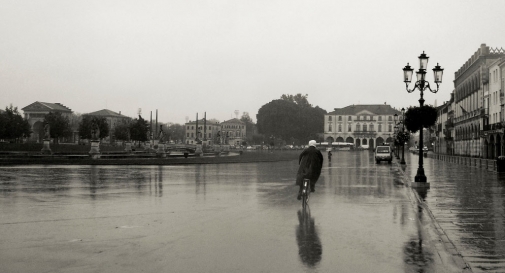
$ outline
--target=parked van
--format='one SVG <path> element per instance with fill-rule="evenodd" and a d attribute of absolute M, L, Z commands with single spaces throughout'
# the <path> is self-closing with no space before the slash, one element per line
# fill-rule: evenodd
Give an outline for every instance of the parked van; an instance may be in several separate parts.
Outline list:
<path fill-rule="evenodd" d="M 375 152 L 375 160 L 378 165 L 380 162 L 381 161 L 388 161 L 389 164 L 391 164 L 392 160 L 392 150 L 390 146 L 388 145 L 380 145 L 376 147 Z"/>

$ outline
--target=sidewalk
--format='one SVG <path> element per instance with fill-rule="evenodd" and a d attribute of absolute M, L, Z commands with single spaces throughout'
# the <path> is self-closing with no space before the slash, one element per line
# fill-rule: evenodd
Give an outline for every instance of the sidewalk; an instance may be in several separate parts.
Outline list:
<path fill-rule="evenodd" d="M 427 180 L 430 184 L 430 189 L 423 191 L 413 189 L 414 194 L 419 198 L 421 206 L 426 209 L 433 220 L 437 230 L 445 245 L 455 259 L 461 258 L 470 268 L 472 272 L 505 272 L 505 175 L 490 170 L 429 158 L 424 158 L 424 168 Z M 403 166 L 396 162 L 400 170 L 404 175 L 405 182 L 413 181 L 418 169 L 418 156 L 407 152 L 404 157 L 407 164 Z"/>

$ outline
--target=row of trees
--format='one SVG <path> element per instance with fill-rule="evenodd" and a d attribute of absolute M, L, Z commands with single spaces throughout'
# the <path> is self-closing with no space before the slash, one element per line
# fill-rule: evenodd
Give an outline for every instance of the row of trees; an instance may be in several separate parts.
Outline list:
<path fill-rule="evenodd" d="M 31 131 L 30 126 L 27 120 L 22 117 L 19 113 L 17 107 L 10 106 L 6 107 L 5 111 L 0 113 L 0 139 L 8 139 L 13 140 L 17 142 L 21 139 L 30 135 Z"/>
<path fill-rule="evenodd" d="M 45 115 L 43 122 L 49 124 L 50 130 L 50 137 L 57 142 L 61 139 L 71 137 L 74 131 L 78 130 L 80 139 L 92 139 L 91 132 L 95 123 L 98 129 L 100 139 L 112 136 L 113 140 L 120 140 L 125 141 L 130 140 L 142 142 L 148 140 L 148 133 L 150 130 L 150 126 L 148 122 L 140 116 L 137 118 L 116 124 L 112 132 L 106 118 L 93 116 L 74 114 L 68 116 L 58 112 L 51 112 Z M 10 106 L 0 113 L 0 139 L 18 142 L 32 134 L 31 127 L 28 121 L 22 117 L 17 107 Z M 163 129 L 165 140 L 172 140 L 182 142 L 184 138 L 184 125 L 170 123 L 165 125 Z M 160 137 L 153 135 L 153 138 Z"/>

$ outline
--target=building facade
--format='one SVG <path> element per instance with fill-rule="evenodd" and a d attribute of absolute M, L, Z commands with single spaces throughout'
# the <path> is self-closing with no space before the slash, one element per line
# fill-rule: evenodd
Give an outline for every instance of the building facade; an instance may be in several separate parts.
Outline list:
<path fill-rule="evenodd" d="M 197 121 L 190 121 L 185 124 L 185 136 L 184 143 L 189 144 L 197 144 L 197 138 L 207 145 L 219 144 L 219 134 L 221 126 L 218 122 L 213 122 L 205 121 L 205 118 Z"/>
<path fill-rule="evenodd" d="M 384 142 L 393 142 L 394 126 L 395 126 L 394 115 L 401 115 L 401 112 L 386 104 L 377 104 L 375 105 L 352 105 L 342 108 L 336 108 L 331 112 L 324 116 L 324 132 L 323 137 L 325 141 L 331 144 L 333 142 L 341 142 L 354 143 L 356 147 L 363 145 L 368 145 L 371 149 Z"/>
<path fill-rule="evenodd" d="M 221 136 L 222 142 L 228 145 L 237 146 L 241 146 L 246 139 L 247 133 L 246 128 L 246 124 L 240 120 L 236 118 L 221 122 Z"/>
<path fill-rule="evenodd" d="M 109 142 L 109 144 L 112 140 L 111 137 L 114 129 L 117 125 L 123 122 L 126 122 L 132 118 L 122 115 L 121 116 L 121 112 L 117 113 L 107 109 L 103 109 L 101 110 L 89 113 L 83 114 L 83 116 L 86 116 L 101 117 L 106 119 L 109 126 L 109 136 L 102 141 Z"/>
<path fill-rule="evenodd" d="M 489 68 L 491 64 L 504 55 L 502 50 L 498 50 L 490 48 L 483 43 L 480 47 L 459 70 L 455 72 L 454 88 L 454 126 L 455 130 L 454 153 L 456 155 L 468 156 L 488 158 L 493 158 L 495 153 L 495 139 L 494 134 L 489 132 L 489 123 L 492 118 L 489 111 L 493 109 L 495 115 L 497 105 L 494 104 L 495 96 L 490 88 L 489 81 Z"/>
<path fill-rule="evenodd" d="M 32 141 L 41 143 L 44 135 L 44 120 L 45 116 L 51 112 L 55 113 L 59 111 L 63 115 L 68 117 L 72 114 L 72 110 L 60 103 L 53 103 L 41 102 L 37 101 L 21 109 L 24 113 L 24 118 L 27 119 L 32 131 L 32 133 L 28 139 L 28 141 Z M 73 140 L 75 137 L 75 133 L 72 138 Z"/>

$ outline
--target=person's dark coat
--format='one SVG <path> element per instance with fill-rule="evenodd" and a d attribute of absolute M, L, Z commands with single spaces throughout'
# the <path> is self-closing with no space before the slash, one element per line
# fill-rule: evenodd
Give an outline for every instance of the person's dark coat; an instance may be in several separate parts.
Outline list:
<path fill-rule="evenodd" d="M 304 178 L 305 179 L 310 179 L 312 184 L 316 182 L 321 174 L 321 170 L 323 163 L 323 156 L 321 152 L 313 146 L 310 146 L 302 152 L 299 157 L 299 168 L 297 174 L 296 185 L 301 185 Z"/>

